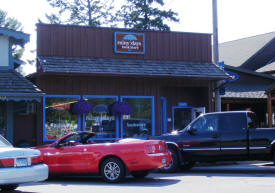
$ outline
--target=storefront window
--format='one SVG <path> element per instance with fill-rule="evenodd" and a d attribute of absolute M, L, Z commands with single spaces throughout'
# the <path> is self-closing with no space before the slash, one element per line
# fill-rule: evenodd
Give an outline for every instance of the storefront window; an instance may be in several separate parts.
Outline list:
<path fill-rule="evenodd" d="M 7 111 L 6 113 L 6 102 L 4 102 L 0 101 L 0 134 L 4 137 L 6 137 L 6 127 L 7 129 L 6 115 Z"/>
<path fill-rule="evenodd" d="M 71 132 L 77 131 L 79 127 L 79 120 L 77 115 L 71 113 L 70 108 L 70 104 L 78 101 L 79 97 L 65 96 L 46 96 L 44 102 L 44 117 L 45 115 L 44 124 L 45 127 L 44 132 L 44 139 L 47 140 L 53 140 Z"/>
<path fill-rule="evenodd" d="M 85 120 L 84 126 L 85 124 L 85 129 L 86 131 L 90 131 L 96 133 L 95 139 L 96 138 L 104 139 L 117 138 L 118 136 L 117 125 L 117 121 L 115 116 L 112 115 L 112 105 L 117 101 L 117 97 L 115 96 L 84 96 L 87 100 L 92 106 L 92 111 L 86 115 L 85 116 L 84 120 Z"/>
<path fill-rule="evenodd" d="M 146 138 L 147 136 L 154 135 L 154 124 L 153 108 L 154 110 L 153 103 L 154 105 L 153 97 L 121 97 L 122 101 L 126 102 L 130 105 L 131 109 L 131 114 L 126 116 L 122 116 L 122 122 L 123 129 L 122 127 L 123 138 L 132 137 L 142 138 Z"/>

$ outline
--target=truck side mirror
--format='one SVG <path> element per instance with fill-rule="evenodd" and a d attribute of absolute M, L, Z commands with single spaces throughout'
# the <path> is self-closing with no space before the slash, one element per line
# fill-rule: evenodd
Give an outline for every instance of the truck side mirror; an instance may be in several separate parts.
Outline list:
<path fill-rule="evenodd" d="M 187 128 L 189 129 L 187 130 L 190 135 L 195 135 L 195 134 L 197 130 L 195 128 L 189 127 L 191 128 Z"/>

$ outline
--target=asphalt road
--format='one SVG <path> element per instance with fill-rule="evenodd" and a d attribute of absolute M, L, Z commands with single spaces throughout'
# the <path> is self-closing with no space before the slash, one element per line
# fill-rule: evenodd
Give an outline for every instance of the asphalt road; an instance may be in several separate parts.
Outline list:
<path fill-rule="evenodd" d="M 98 177 L 72 177 L 60 178 L 39 183 L 34 183 L 22 185 L 14 192 L 19 193 L 45 193 L 49 192 L 64 193 L 84 193 L 88 192 L 95 193 L 148 193 L 211 193 L 256 193 L 265 192 L 263 193 L 275 192 L 275 167 L 271 163 L 261 162 L 244 162 L 236 164 L 218 164 L 214 166 L 205 165 L 205 166 L 194 167 L 190 172 L 180 172 L 171 174 L 153 173 L 144 179 L 139 180 L 129 177 L 123 182 L 119 184 L 108 184 Z"/>

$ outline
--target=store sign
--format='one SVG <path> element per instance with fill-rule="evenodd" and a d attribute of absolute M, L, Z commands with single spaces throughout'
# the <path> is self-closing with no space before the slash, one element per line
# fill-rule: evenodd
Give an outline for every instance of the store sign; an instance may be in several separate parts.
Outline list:
<path fill-rule="evenodd" d="M 115 53 L 134 54 L 145 54 L 145 34 L 143 33 L 139 33 L 121 32 L 115 32 L 114 35 L 114 51 Z"/>
<path fill-rule="evenodd" d="M 127 127 L 140 127 L 145 128 L 146 124 L 144 123 L 127 123 Z"/>

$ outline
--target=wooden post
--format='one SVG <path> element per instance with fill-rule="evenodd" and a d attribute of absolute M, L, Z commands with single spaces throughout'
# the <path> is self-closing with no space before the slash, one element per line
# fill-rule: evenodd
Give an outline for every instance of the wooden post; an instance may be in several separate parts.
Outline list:
<path fill-rule="evenodd" d="M 267 100 L 267 104 L 268 118 L 268 127 L 271 128 L 272 126 L 272 102 L 271 95 L 271 91 L 267 93 L 267 97 L 268 95 Z"/>

